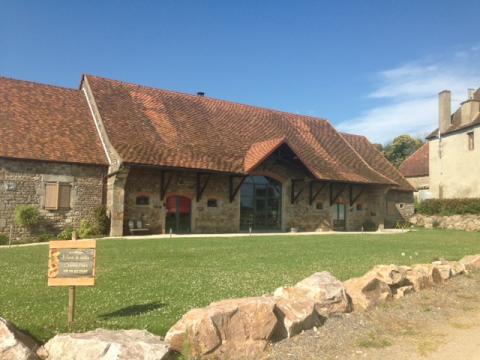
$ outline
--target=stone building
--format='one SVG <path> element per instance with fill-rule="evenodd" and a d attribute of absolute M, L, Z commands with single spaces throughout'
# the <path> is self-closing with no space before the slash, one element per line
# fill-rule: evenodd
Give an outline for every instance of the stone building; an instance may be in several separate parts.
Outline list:
<path fill-rule="evenodd" d="M 463 101 L 458 109 L 452 114 L 451 109 L 451 92 L 446 90 L 439 93 L 439 127 L 427 137 L 429 148 L 429 166 L 430 188 L 433 198 L 475 198 L 480 197 L 480 145 L 474 141 L 480 137 L 480 90 L 469 90 L 467 100 Z"/>
<path fill-rule="evenodd" d="M 0 232 L 6 232 L 12 223 L 14 206 L 25 203 L 37 205 L 58 229 L 68 223 L 77 226 L 82 218 L 88 218 L 95 205 L 105 204 L 111 220 L 111 236 L 118 236 L 130 233 L 209 233 L 251 231 L 285 231 L 360 230 L 365 224 L 388 225 L 402 219 L 411 209 L 413 188 L 366 138 L 337 132 L 326 120 L 239 104 L 211 98 L 202 94 L 190 95 L 84 75 L 79 90 L 60 88 L 15 80 L 0 78 L 0 125 L 2 144 L 0 148 Z M 55 194 L 71 193 L 67 200 L 57 198 L 56 207 L 50 205 L 51 199 L 44 194 L 56 188 Z"/>
<path fill-rule="evenodd" d="M 399 170 L 415 189 L 414 196 L 417 201 L 421 201 L 431 197 L 430 189 L 429 168 L 429 144 L 427 142 L 401 163 Z"/>
<path fill-rule="evenodd" d="M 108 164 L 89 111 L 86 100 L 81 91 L 15 80 L 0 78 L 0 234 L 5 234 L 14 240 L 44 234 L 56 234 L 69 225 L 78 227 L 82 219 L 91 219 L 95 207 L 102 205 L 104 193 L 104 178 L 108 170 Z M 40 207 L 43 220 L 41 226 L 32 233 L 27 229 L 16 225 L 14 221 L 15 208 L 20 205 L 32 205 Z"/>

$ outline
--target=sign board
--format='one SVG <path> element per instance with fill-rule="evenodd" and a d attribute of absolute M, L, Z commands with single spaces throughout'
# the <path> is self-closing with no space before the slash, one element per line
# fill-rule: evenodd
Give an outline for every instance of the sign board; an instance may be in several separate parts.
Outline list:
<path fill-rule="evenodd" d="M 48 286 L 91 286 L 95 285 L 96 240 L 83 240 L 81 241 L 50 241 L 48 269 Z"/>

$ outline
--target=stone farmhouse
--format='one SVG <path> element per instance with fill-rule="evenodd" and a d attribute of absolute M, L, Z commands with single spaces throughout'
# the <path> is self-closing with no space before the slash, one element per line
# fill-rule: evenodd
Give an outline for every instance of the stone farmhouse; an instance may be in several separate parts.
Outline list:
<path fill-rule="evenodd" d="M 28 230 L 19 228 L 14 222 L 14 211 L 17 205 L 26 204 L 39 206 L 42 215 L 57 232 L 68 225 L 77 227 L 82 219 L 91 219 L 93 210 L 100 205 L 105 205 L 111 221 L 110 235 L 150 233 L 215 233 L 249 231 L 286 231 L 359 230 L 368 223 L 381 227 L 392 225 L 411 209 L 413 188 L 365 137 L 340 133 L 326 120 L 255 107 L 211 98 L 201 93 L 192 95 L 157 89 L 88 75 L 83 75 L 79 89 L 70 89 L 0 77 L 0 234 L 12 232 L 15 238 L 29 235 Z"/>
<path fill-rule="evenodd" d="M 463 101 L 458 109 L 452 115 L 451 108 L 451 92 L 446 90 L 439 93 L 439 127 L 427 137 L 429 148 L 429 185 L 431 193 L 434 198 L 480 198 L 480 145 L 474 143 L 480 136 L 480 89 L 476 90 L 469 89 L 467 100 Z"/>
<path fill-rule="evenodd" d="M 431 197 L 430 189 L 429 168 L 429 144 L 427 142 L 401 163 L 399 169 L 402 174 L 410 183 L 415 189 L 414 197 L 417 201 L 421 201 Z"/>

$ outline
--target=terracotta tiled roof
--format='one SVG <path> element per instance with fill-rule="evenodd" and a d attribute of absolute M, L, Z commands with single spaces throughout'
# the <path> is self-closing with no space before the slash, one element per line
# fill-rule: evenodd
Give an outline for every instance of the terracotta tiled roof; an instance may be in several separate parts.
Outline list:
<path fill-rule="evenodd" d="M 443 135 L 441 136 L 446 135 L 475 126 L 480 124 L 480 115 L 478 115 L 475 119 L 470 122 L 463 124 L 462 124 L 458 121 L 456 121 L 449 126 L 442 134 Z M 432 139 L 438 136 L 439 129 L 437 128 L 431 133 L 425 138 L 427 139 Z"/>
<path fill-rule="evenodd" d="M 84 96 L 80 90 L 69 89 L 0 77 L 0 157 L 53 161 L 71 163 L 78 163 L 107 165 L 106 159 Z"/>
<path fill-rule="evenodd" d="M 395 166 L 392 165 L 383 155 L 366 137 L 357 135 L 342 133 L 345 138 L 367 163 L 378 172 L 382 174 L 398 184 L 397 189 L 407 191 L 414 191 L 414 189 Z"/>
<path fill-rule="evenodd" d="M 402 163 L 399 168 L 400 172 L 406 177 L 412 177 L 429 176 L 429 144 L 427 143 L 423 145 L 415 152 L 406 159 Z"/>
<path fill-rule="evenodd" d="M 245 173 L 275 147 L 282 143 L 282 138 L 317 179 L 362 183 L 396 184 L 391 180 L 368 165 L 337 131 L 325 120 L 255 107 L 210 98 L 167 91 L 91 76 L 86 76 L 111 142 L 125 163 L 132 164 L 179 167 L 236 173 Z"/>

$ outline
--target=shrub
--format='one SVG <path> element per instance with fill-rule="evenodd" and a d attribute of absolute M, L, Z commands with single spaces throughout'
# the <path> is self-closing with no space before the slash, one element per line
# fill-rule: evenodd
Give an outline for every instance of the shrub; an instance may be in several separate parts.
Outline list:
<path fill-rule="evenodd" d="M 41 242 L 47 242 L 55 238 L 55 236 L 51 234 L 45 233 L 44 234 L 40 234 L 38 237 L 38 241 Z"/>
<path fill-rule="evenodd" d="M 67 226 L 64 230 L 57 235 L 57 238 L 60 240 L 70 240 L 72 239 L 73 227 L 71 226 Z"/>
<path fill-rule="evenodd" d="M 110 227 L 110 220 L 107 214 L 106 208 L 103 206 L 101 206 L 94 209 L 94 222 L 93 226 L 94 228 L 95 234 L 100 235 L 104 235 L 109 233 Z"/>
<path fill-rule="evenodd" d="M 9 239 L 7 235 L 3 234 L 0 234 L 0 245 L 7 245 L 9 243 Z"/>
<path fill-rule="evenodd" d="M 363 232 L 364 231 L 377 231 L 378 227 L 377 223 L 376 225 L 372 220 L 366 220 L 362 225 Z"/>
<path fill-rule="evenodd" d="M 480 198 L 463 198 L 458 199 L 428 199 L 418 204 L 416 209 L 418 213 L 425 215 L 440 215 L 447 216 L 452 215 L 475 214 L 480 214 Z"/>
<path fill-rule="evenodd" d="M 21 226 L 28 227 L 32 227 L 39 224 L 40 220 L 40 213 L 37 207 L 29 205 L 22 205 L 16 207 L 15 212 L 15 220 L 16 224 Z"/>
<path fill-rule="evenodd" d="M 82 220 L 80 224 L 80 227 L 78 232 L 80 238 L 86 238 L 96 234 L 94 227 L 90 222 L 86 220 Z"/>

